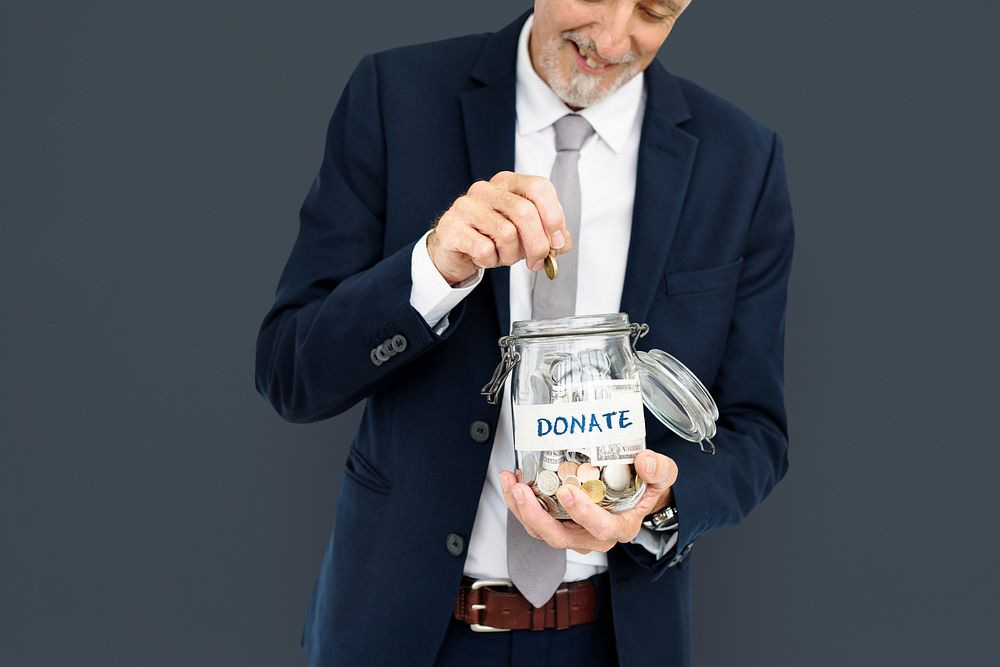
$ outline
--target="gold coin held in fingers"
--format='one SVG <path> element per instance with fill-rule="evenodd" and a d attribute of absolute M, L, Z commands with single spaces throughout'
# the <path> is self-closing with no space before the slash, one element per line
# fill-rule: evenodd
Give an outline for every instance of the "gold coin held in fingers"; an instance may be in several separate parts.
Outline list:
<path fill-rule="evenodd" d="M 544 261 L 544 270 L 546 275 L 549 280 L 554 280 L 558 275 L 558 265 L 556 260 L 554 254 L 549 254 Z"/>
<path fill-rule="evenodd" d="M 606 491 L 605 484 L 599 480 L 590 480 L 583 483 L 582 487 L 584 491 L 594 503 L 599 503 L 604 499 Z"/>

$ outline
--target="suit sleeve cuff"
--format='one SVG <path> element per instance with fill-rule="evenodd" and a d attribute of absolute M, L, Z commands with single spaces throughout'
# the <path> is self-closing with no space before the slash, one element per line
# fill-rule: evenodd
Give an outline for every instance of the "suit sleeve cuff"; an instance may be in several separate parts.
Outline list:
<path fill-rule="evenodd" d="M 410 303 L 432 329 L 437 333 L 440 324 L 442 330 L 447 328 L 447 314 L 456 306 L 481 282 L 484 272 L 481 268 L 477 274 L 453 287 L 443 277 L 431 261 L 426 246 L 429 231 L 414 244 L 411 259 L 411 274 L 412 284 L 410 296 Z"/>
<path fill-rule="evenodd" d="M 658 560 L 667 555 L 677 545 L 678 533 L 676 530 L 666 531 L 653 531 L 642 526 L 637 536 L 631 542 L 643 547 Z"/>

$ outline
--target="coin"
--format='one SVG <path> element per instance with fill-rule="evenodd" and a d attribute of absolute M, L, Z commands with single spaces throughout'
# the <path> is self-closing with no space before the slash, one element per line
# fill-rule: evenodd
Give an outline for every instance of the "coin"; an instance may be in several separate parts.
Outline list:
<path fill-rule="evenodd" d="M 563 481 L 563 486 L 570 485 L 575 486 L 578 488 L 582 488 L 582 483 L 579 478 L 574 475 L 568 475 Z"/>
<path fill-rule="evenodd" d="M 554 280 L 558 275 L 558 265 L 556 260 L 554 254 L 549 254 L 544 261 L 544 268 L 546 276 L 550 280 Z"/>
<path fill-rule="evenodd" d="M 577 468 L 576 476 L 583 482 L 594 480 L 598 480 L 600 477 L 600 470 L 590 463 L 583 463 Z"/>
<path fill-rule="evenodd" d="M 549 496 L 537 495 L 535 496 L 550 515 L 556 515 L 561 512 L 558 502 L 553 498 Z"/>
<path fill-rule="evenodd" d="M 631 485 L 622 490 L 615 490 L 609 487 L 606 488 L 606 500 L 611 501 L 619 501 L 628 499 L 634 492 L 635 488 Z"/>
<path fill-rule="evenodd" d="M 606 490 L 604 483 L 597 479 L 584 482 L 582 486 L 583 491 L 588 495 L 593 502 L 598 503 L 604 499 Z"/>
<path fill-rule="evenodd" d="M 628 487 L 632 477 L 628 464 L 608 464 L 602 471 L 601 478 L 604 482 L 609 490 L 618 491 L 622 491 Z"/>
<path fill-rule="evenodd" d="M 539 490 L 542 494 L 549 496 L 554 495 L 558 489 L 560 484 L 558 477 L 555 472 L 548 470 L 543 470 L 539 472 L 536 482 Z"/>
<path fill-rule="evenodd" d="M 523 479 L 528 479 L 532 480 L 537 476 L 538 464 L 537 454 L 529 452 L 527 451 L 521 461 L 521 475 Z"/>
<path fill-rule="evenodd" d="M 568 460 L 561 463 L 558 468 L 558 475 L 561 480 L 565 481 L 567 477 L 575 475 L 579 464 Z"/>

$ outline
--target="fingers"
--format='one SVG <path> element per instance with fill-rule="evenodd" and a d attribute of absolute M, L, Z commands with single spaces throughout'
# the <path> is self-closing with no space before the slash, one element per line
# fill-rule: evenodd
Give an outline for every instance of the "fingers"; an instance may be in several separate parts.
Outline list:
<path fill-rule="evenodd" d="M 493 209 L 484 207 L 477 211 L 475 216 L 471 216 L 471 226 L 482 234 L 490 238 L 495 247 L 499 265 L 509 266 L 514 264 L 525 256 L 518 227 L 503 215 Z"/>
<path fill-rule="evenodd" d="M 520 250 L 530 270 L 535 270 L 541 268 L 543 260 L 551 252 L 551 243 L 542 221 L 541 212 L 532 200 L 509 190 L 501 183 L 481 181 L 473 184 L 469 191 L 469 196 L 481 204 L 494 210 L 514 227 L 520 244 Z"/>
<path fill-rule="evenodd" d="M 543 509 L 534 496 L 533 492 L 527 485 L 520 483 L 511 483 L 509 477 L 500 483 L 505 487 L 504 498 L 510 510 L 523 525 L 528 533 L 537 539 L 545 541 L 554 548 L 566 548 L 570 546 L 565 538 L 563 526 Z"/>
<path fill-rule="evenodd" d="M 532 537 L 543 540 L 555 548 L 568 548 L 583 553 L 590 551 L 606 552 L 617 543 L 633 541 L 640 530 L 644 517 L 670 501 L 671 488 L 677 477 L 677 466 L 671 458 L 647 449 L 636 456 L 635 465 L 637 472 L 647 483 L 647 487 L 634 508 L 619 514 L 612 514 L 592 501 L 582 490 L 573 486 L 562 486 L 556 495 L 572 522 L 558 522 L 538 503 L 531 489 L 508 472 L 501 473 L 501 484 L 508 507 Z"/>
<path fill-rule="evenodd" d="M 490 182 L 532 202 L 537 210 L 549 247 L 564 252 L 569 249 L 568 245 L 571 241 L 565 222 L 564 213 L 553 185 L 548 179 L 538 176 L 533 176 L 508 172 L 500 172 L 493 177 Z"/>
<path fill-rule="evenodd" d="M 491 238 L 478 231 L 470 222 L 482 216 L 483 212 L 476 203 L 464 196 L 456 200 L 435 224 L 434 230 L 427 239 L 427 250 L 434 265 L 445 279 L 452 284 L 460 282 L 475 274 L 478 269 L 493 268 L 499 260 L 499 251 Z"/>
<path fill-rule="evenodd" d="M 497 265 L 499 258 L 498 251 L 494 242 L 473 228 L 467 227 L 459 231 L 454 243 L 455 247 L 469 257 L 476 266 L 482 268 L 491 268 Z"/>
<path fill-rule="evenodd" d="M 575 523 L 581 527 L 600 543 L 613 544 L 633 539 L 635 535 L 626 535 L 630 528 L 621 521 L 619 515 L 612 514 L 595 503 L 581 490 L 572 486 L 563 486 L 558 493 L 559 501 Z"/>
<path fill-rule="evenodd" d="M 517 227 L 503 216 L 488 205 L 464 194 L 454 202 L 451 208 L 442 219 L 436 231 L 448 248 L 464 254 L 477 266 L 483 268 L 490 268 L 500 265 L 510 265 L 516 263 L 523 255 Z"/>
<path fill-rule="evenodd" d="M 494 190 L 492 204 L 498 212 L 512 223 L 516 228 L 526 262 L 530 269 L 537 270 L 550 251 L 550 244 L 541 221 L 537 208 L 530 200 L 502 190 Z"/>
<path fill-rule="evenodd" d="M 541 177 L 502 172 L 489 181 L 476 181 L 441 217 L 435 227 L 436 243 L 427 247 L 435 264 L 450 283 L 467 276 L 474 267 L 489 268 L 500 265 L 513 265 L 523 257 L 529 269 L 536 271 L 542 268 L 545 258 L 553 251 L 560 255 L 572 249 L 572 240 L 565 226 L 563 211 L 550 181 Z"/>
<path fill-rule="evenodd" d="M 645 516 L 661 509 L 672 502 L 672 487 L 677 480 L 678 470 L 676 463 L 671 458 L 651 450 L 644 450 L 637 455 L 634 464 L 636 470 L 639 477 L 646 481 L 647 486 L 643 495 L 632 509 L 619 515 L 627 528 L 626 532 L 630 532 L 634 528 L 637 533 Z"/>
<path fill-rule="evenodd" d="M 676 463 L 670 458 L 652 450 L 643 450 L 636 457 L 634 465 L 639 477 L 658 490 L 670 487 L 676 482 L 678 471 Z"/>
<path fill-rule="evenodd" d="M 523 525 L 527 533 L 536 539 L 544 541 L 550 546 L 557 549 L 574 549 L 583 552 L 596 550 L 607 551 L 615 542 L 603 544 L 579 526 L 571 523 L 557 521 L 539 504 L 531 489 L 525 484 L 515 483 L 513 474 L 506 471 L 501 474 L 501 485 L 508 508 Z"/>

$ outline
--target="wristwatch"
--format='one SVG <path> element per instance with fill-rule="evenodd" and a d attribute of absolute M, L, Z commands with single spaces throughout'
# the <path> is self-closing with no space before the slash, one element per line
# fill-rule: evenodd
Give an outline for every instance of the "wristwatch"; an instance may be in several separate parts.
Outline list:
<path fill-rule="evenodd" d="M 678 510 L 674 505 L 669 505 L 661 510 L 645 517 L 642 525 L 646 528 L 655 531 L 670 531 L 678 529 Z"/>

